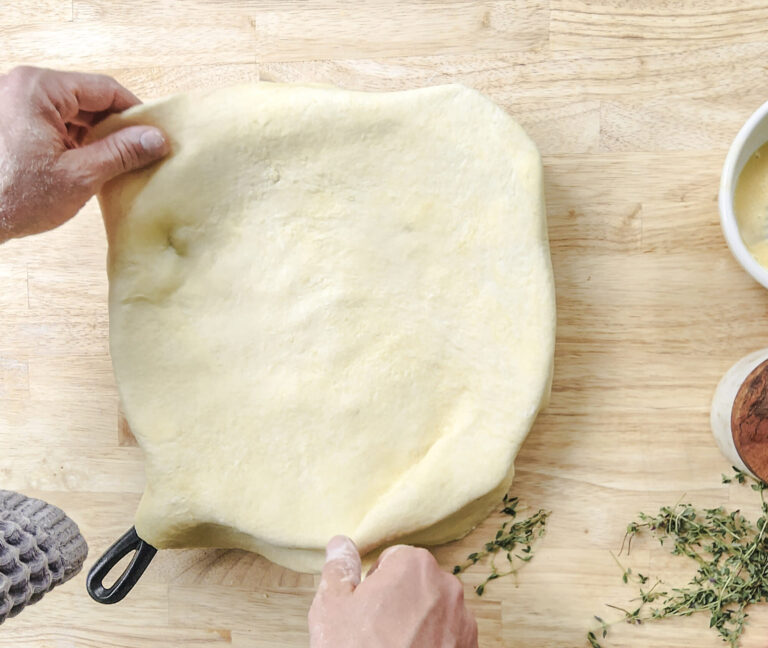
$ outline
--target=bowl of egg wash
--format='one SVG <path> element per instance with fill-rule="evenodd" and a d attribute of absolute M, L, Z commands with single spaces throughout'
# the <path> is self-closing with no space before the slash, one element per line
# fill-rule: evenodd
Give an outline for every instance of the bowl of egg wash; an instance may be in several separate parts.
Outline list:
<path fill-rule="evenodd" d="M 729 150 L 722 173 L 719 197 L 719 208 L 722 228 L 729 247 L 737 260 L 756 281 L 768 289 L 768 101 L 752 115 L 739 132 Z"/>

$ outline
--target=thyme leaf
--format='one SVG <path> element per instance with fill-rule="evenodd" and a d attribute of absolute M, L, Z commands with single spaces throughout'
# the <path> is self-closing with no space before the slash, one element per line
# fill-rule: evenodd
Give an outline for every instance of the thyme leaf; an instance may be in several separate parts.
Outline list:
<path fill-rule="evenodd" d="M 609 605 L 622 613 L 621 617 L 610 624 L 597 617 L 600 627 L 587 633 L 587 643 L 593 648 L 603 648 L 598 635 L 605 638 L 611 625 L 621 622 L 640 624 L 647 621 L 701 613 L 709 615 L 709 624 L 731 648 L 738 648 L 745 627 L 749 605 L 768 601 L 768 505 L 765 498 L 767 484 L 734 467 L 735 476 L 723 476 L 723 483 L 749 484 L 760 496 L 762 514 L 754 524 L 737 510 L 730 512 L 721 507 L 710 509 L 696 509 L 692 505 L 679 503 L 671 507 L 662 507 L 656 516 L 640 513 L 637 520 L 628 525 L 621 551 L 626 547 L 629 554 L 632 539 L 643 534 L 649 534 L 669 549 L 672 554 L 686 557 L 695 562 L 698 568 L 695 576 L 683 587 L 666 590 L 659 578 L 648 588 L 649 577 L 639 574 L 633 575 L 631 569 L 624 569 L 614 555 L 622 571 L 622 582 L 632 582 L 639 587 L 638 606 L 631 610 Z"/>
<path fill-rule="evenodd" d="M 469 554 L 464 562 L 453 567 L 452 573 L 457 575 L 489 556 L 491 572 L 482 583 L 474 588 L 477 595 L 482 596 L 489 582 L 498 578 L 516 573 L 523 565 L 532 559 L 535 542 L 544 535 L 546 522 L 550 512 L 541 509 L 526 519 L 516 521 L 519 498 L 504 495 L 502 513 L 508 517 L 497 531 L 493 540 L 486 543 L 481 550 Z M 504 555 L 507 563 L 506 568 L 499 572 L 495 557 L 500 553 Z"/>

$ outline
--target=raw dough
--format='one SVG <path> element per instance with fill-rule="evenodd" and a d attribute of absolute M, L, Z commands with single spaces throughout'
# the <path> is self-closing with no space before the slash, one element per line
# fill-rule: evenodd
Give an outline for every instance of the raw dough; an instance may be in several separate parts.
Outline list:
<path fill-rule="evenodd" d="M 543 204 L 541 159 L 533 143 L 507 114 L 476 92 L 457 85 L 390 93 L 353 92 L 327 87 L 263 83 L 178 96 L 138 107 L 107 121 L 96 136 L 133 123 L 156 124 L 170 136 L 174 154 L 159 165 L 108 182 L 100 197 L 109 239 L 110 344 L 120 395 L 129 424 L 145 452 L 147 484 L 134 522 L 140 536 L 157 547 L 213 546 L 246 548 L 302 572 L 320 569 L 325 542 L 336 533 L 350 534 L 364 552 L 398 540 L 429 544 L 460 538 L 489 513 L 510 485 L 515 455 L 550 390 L 556 310 Z"/>

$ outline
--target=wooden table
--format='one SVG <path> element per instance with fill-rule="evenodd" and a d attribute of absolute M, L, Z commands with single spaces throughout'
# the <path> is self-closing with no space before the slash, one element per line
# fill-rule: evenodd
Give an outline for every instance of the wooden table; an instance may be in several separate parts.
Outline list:
<path fill-rule="evenodd" d="M 23 63 L 109 72 L 143 98 L 261 78 L 332 83 L 356 89 L 391 90 L 458 81 L 486 93 L 523 124 L 543 152 L 551 242 L 558 297 L 558 341 L 552 403 L 537 422 L 518 459 L 513 491 L 531 508 L 552 509 L 547 537 L 517 580 L 496 580 L 480 600 L 470 590 L 485 571 L 479 568 L 467 575 L 467 596 L 480 622 L 482 647 L 582 646 L 594 614 L 615 618 L 604 602 L 624 603 L 631 595 L 608 551 L 619 549 L 626 523 L 640 510 L 652 511 L 686 495 L 695 504 L 751 507 L 752 491 L 721 485 L 720 473 L 729 469 L 713 443 L 708 422 L 709 401 L 719 377 L 743 354 L 768 345 L 768 294 L 746 275 L 729 254 L 719 228 L 716 201 L 719 173 L 727 148 L 743 122 L 768 96 L 768 3 L 713 0 L 597 0 L 427 1 L 245 0 L 13 0 L 0 10 L 0 69 Z M 129 435 L 117 435 L 117 398 L 108 352 L 104 233 L 93 201 L 75 219 L 57 231 L 0 247 L 0 486 L 44 498 L 63 507 L 78 522 L 92 549 L 87 566 L 130 524 L 143 486 L 142 456 Z M 317 578 L 290 572 L 241 551 L 190 550 L 161 553 L 129 598 L 115 607 L 98 606 L 86 596 L 83 574 L 0 628 L 0 645 L 20 648 L 217 646 L 306 647 L 306 614 Z M 607 646 L 683 648 L 723 646 L 703 617 L 639 627 L 619 626 Z M 680 582 L 691 569 L 647 542 L 638 542 L 626 564 Z M 501 519 L 495 515 L 462 542 L 436 550 L 441 563 L 448 567 L 492 536 Z M 744 646 L 765 646 L 768 614 L 755 612 Z"/>

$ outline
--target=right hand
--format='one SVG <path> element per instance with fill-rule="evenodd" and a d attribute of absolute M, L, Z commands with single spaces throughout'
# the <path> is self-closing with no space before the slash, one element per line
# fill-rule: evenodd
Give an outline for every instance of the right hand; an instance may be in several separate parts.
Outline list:
<path fill-rule="evenodd" d="M 456 577 L 441 570 L 436 560 L 426 549 L 397 545 L 386 549 L 369 571 L 365 580 L 361 584 L 361 561 L 356 545 L 346 536 L 336 536 L 328 544 L 322 578 L 309 613 L 310 648 L 478 648 L 477 623 L 465 606 L 462 585 Z"/>

